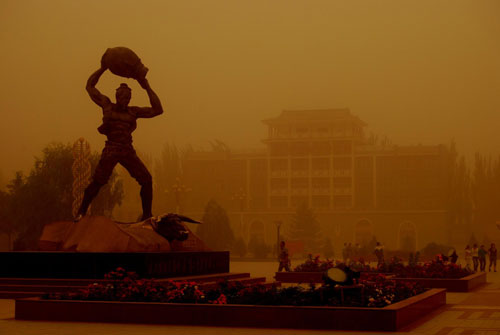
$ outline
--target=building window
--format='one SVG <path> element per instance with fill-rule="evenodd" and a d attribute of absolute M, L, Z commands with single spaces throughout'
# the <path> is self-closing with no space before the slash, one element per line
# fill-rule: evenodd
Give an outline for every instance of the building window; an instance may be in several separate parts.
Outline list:
<path fill-rule="evenodd" d="M 329 208 L 330 198 L 329 196 L 313 196 L 312 199 L 312 207 L 315 208 L 321 209 L 325 209 Z"/>
<path fill-rule="evenodd" d="M 308 197 L 306 196 L 292 196 L 291 199 L 291 207 L 293 208 L 297 208 L 303 205 L 304 203 L 307 207 L 308 205 Z"/>
<path fill-rule="evenodd" d="M 339 195 L 341 196 L 334 196 L 333 199 L 333 207 L 337 209 L 343 209 L 350 208 L 352 205 L 352 200 L 351 196 Z"/>
<path fill-rule="evenodd" d="M 351 146 L 351 142 L 349 141 L 334 141 L 333 144 L 333 154 L 336 155 L 347 155 L 351 154 L 352 151 Z"/>
<path fill-rule="evenodd" d="M 271 196 L 270 199 L 270 206 L 273 208 L 287 208 L 288 206 L 288 200 L 286 196 Z"/>

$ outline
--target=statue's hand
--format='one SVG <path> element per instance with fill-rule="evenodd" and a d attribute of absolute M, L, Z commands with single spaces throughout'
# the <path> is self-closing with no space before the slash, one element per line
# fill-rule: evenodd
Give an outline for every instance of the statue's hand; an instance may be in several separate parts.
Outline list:
<path fill-rule="evenodd" d="M 148 80 L 144 77 L 145 78 L 138 78 L 137 80 L 140 85 L 143 89 L 147 89 L 149 88 L 149 84 Z"/>
<path fill-rule="evenodd" d="M 101 67 L 100 70 L 104 72 L 107 68 L 108 70 L 108 67 L 103 60 L 102 58 L 101 61 L 101 65 L 100 63 Z"/>

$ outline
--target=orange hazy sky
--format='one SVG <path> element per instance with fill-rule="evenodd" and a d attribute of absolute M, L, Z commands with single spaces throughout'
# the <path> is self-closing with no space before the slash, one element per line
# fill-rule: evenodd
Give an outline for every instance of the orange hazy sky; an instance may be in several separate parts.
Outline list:
<path fill-rule="evenodd" d="M 102 150 L 105 138 L 96 131 L 102 116 L 99 108 L 91 102 L 84 88 L 87 78 L 99 65 L 100 58 L 107 47 L 126 46 L 134 50 L 150 70 L 148 79 L 164 104 L 165 114 L 154 119 L 140 120 L 133 139 L 137 149 L 156 155 L 166 141 L 203 147 L 216 137 L 234 148 L 262 147 L 260 140 L 267 135 L 261 120 L 278 115 L 282 109 L 308 109 L 349 107 L 352 113 L 368 123 L 368 131 L 387 136 L 396 144 L 447 144 L 455 137 L 460 151 L 469 155 L 476 151 L 498 155 L 500 150 L 500 0 L 363 0 L 162 0 L 118 0 L 54 1 L 0 0 L 0 111 L 2 118 L 0 132 L 0 171 L 8 180 L 15 170 L 28 169 L 43 147 L 52 141 L 71 142 L 82 136 L 89 140 L 93 149 Z M 146 95 L 136 82 L 117 77 L 106 72 L 98 85 L 100 91 L 114 99 L 114 88 L 126 80 L 133 89 L 132 105 L 148 104 Z"/>

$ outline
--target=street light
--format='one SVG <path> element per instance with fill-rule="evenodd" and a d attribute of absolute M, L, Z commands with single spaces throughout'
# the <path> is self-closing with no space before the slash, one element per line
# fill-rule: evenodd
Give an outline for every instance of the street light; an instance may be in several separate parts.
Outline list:
<path fill-rule="evenodd" d="M 276 249 L 278 261 L 280 260 L 280 228 L 282 224 L 282 221 L 275 221 L 275 222 L 277 229 L 277 238 Z"/>
<path fill-rule="evenodd" d="M 181 195 L 183 194 L 191 191 L 191 188 L 186 187 L 185 185 L 181 183 L 179 177 L 176 177 L 175 185 L 174 183 L 171 188 L 173 193 L 175 197 L 176 205 L 176 213 L 179 213 L 180 209 L 180 205 Z"/>
<path fill-rule="evenodd" d="M 243 234 L 243 211 L 245 208 L 245 202 L 247 198 L 247 196 L 243 188 L 241 186 L 238 191 L 236 193 L 235 192 L 231 198 L 232 200 L 236 200 L 239 201 L 240 209 L 240 232 L 242 236 Z"/>

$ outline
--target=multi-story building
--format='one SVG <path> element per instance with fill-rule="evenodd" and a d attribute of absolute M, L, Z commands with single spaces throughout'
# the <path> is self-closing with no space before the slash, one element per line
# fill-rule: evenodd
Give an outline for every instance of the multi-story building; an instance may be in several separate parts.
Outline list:
<path fill-rule="evenodd" d="M 213 152 L 192 152 L 184 165 L 184 183 L 192 189 L 184 204 L 184 211 L 201 218 L 205 204 L 212 198 L 219 202 L 229 213 L 235 233 L 248 240 L 252 235 L 262 237 L 269 243 L 275 243 L 277 235 L 277 222 L 282 223 L 281 228 L 286 233 L 297 206 L 303 203 L 312 208 L 321 226 L 323 234 L 338 243 L 346 241 L 363 243 L 375 236 L 389 248 L 398 248 L 403 242 L 419 248 L 431 241 L 447 242 L 446 205 L 448 190 L 448 156 L 446 147 L 442 145 L 428 146 L 400 146 L 376 143 L 365 136 L 364 131 L 366 124 L 347 109 L 330 109 L 326 110 L 302 110 L 284 111 L 277 117 L 262 121 L 270 129 L 262 149 L 251 152 L 239 152 L 224 150 Z"/>

